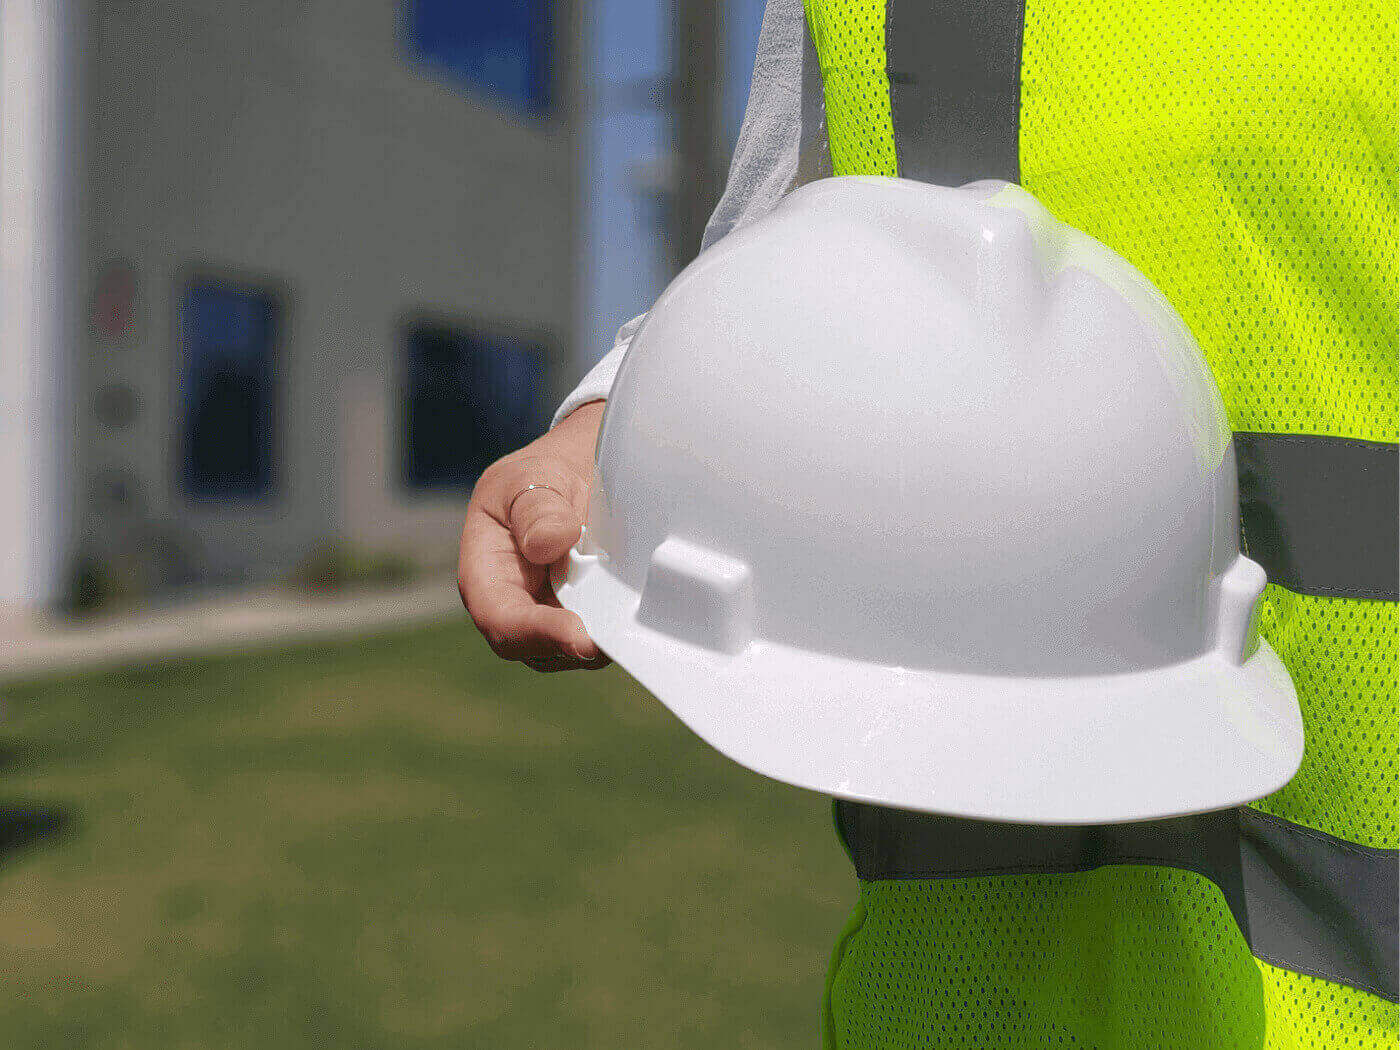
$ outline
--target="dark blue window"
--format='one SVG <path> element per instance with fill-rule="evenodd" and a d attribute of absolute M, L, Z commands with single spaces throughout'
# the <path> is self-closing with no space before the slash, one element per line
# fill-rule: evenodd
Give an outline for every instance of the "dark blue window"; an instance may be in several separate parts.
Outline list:
<path fill-rule="evenodd" d="M 200 498 L 255 498 L 269 493 L 273 483 L 273 445 L 275 406 L 274 361 L 279 309 L 272 294 L 222 283 L 196 280 L 186 285 L 181 305 L 182 370 L 181 375 L 183 482 L 186 493 Z"/>
<path fill-rule="evenodd" d="M 417 58 L 437 66 L 464 83 L 468 88 L 516 105 L 530 113 L 539 115 L 549 109 L 552 66 L 552 0 L 408 0 L 410 44 Z"/>
<path fill-rule="evenodd" d="M 547 421 L 545 355 L 539 347 L 527 341 L 466 331 L 436 324 L 414 324 L 405 331 L 404 401 L 402 435 L 402 467 L 405 484 L 414 488 L 467 488 L 494 460 L 529 443 L 542 432 Z"/>

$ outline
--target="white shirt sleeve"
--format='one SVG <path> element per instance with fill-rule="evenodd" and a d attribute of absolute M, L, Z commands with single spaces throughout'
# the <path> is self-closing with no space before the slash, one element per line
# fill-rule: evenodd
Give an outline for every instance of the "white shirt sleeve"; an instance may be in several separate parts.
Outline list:
<path fill-rule="evenodd" d="M 637 330 L 648 315 L 642 313 L 627 322 L 618 330 L 613 348 L 594 365 L 557 409 L 550 427 L 556 426 L 574 410 L 590 402 L 606 399 L 613 383 L 625 352 Z"/>
<path fill-rule="evenodd" d="M 826 140 L 822 91 L 816 55 L 805 26 L 802 0 L 768 0 L 761 26 L 748 101 L 724 191 L 706 227 L 701 250 L 770 212 L 780 198 L 795 186 L 831 173 Z M 560 406 L 551 425 L 555 425 L 581 405 L 607 397 L 628 346 L 646 317 L 645 313 L 628 321 L 618 332 L 613 349 L 594 366 Z"/>

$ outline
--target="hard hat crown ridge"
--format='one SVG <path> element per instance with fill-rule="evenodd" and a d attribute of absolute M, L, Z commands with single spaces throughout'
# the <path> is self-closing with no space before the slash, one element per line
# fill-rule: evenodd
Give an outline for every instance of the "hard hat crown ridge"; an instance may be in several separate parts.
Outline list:
<path fill-rule="evenodd" d="M 1251 624 L 1263 572 L 1239 554 L 1233 449 L 1220 398 L 1186 326 L 1151 284 L 1109 249 L 1060 223 L 1018 186 L 982 183 L 956 189 L 861 176 L 814 182 L 705 253 L 664 292 L 626 354 L 604 415 L 587 536 L 558 591 L 606 650 L 719 749 L 769 775 L 846 797 L 977 817 L 1078 822 L 1160 816 L 1240 802 L 1278 787 L 1296 768 L 1302 733 L 1290 682 Z M 1170 759 L 1178 768 L 1217 761 L 1219 770 L 1164 788 L 1163 756 L 1190 746 L 1197 754 Z M 1117 753 L 1091 776 L 1065 764 L 1112 733 Z M 1054 745 L 1022 754 L 1038 723 Z"/>

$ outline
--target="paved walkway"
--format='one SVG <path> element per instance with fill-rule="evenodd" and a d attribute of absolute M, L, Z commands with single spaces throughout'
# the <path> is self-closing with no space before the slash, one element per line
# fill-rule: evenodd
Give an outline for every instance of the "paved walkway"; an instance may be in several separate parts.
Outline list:
<path fill-rule="evenodd" d="M 230 593 L 81 620 L 14 618 L 0 621 L 0 681 L 117 664 L 147 662 L 185 653 L 223 652 L 354 633 L 415 626 L 457 616 L 464 618 L 454 579 L 443 577 L 418 581 L 402 589 L 319 597 L 278 587 Z"/>

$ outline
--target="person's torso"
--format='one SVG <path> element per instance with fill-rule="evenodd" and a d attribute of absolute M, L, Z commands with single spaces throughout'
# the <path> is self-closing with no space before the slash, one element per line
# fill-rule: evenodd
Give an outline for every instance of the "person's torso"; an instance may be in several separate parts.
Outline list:
<path fill-rule="evenodd" d="M 1255 807 L 1297 839 L 1393 869 L 1397 832 L 1395 540 L 1396 344 L 1396 8 L 1380 0 L 1295 3 L 1034 0 L 953 5 L 922 0 L 807 0 L 808 21 L 822 67 L 833 172 L 895 175 L 947 183 L 999 177 L 1024 184 L 1060 218 L 1105 242 L 1145 272 L 1173 302 L 1201 344 L 1223 393 L 1240 452 L 1244 541 L 1271 574 L 1260 624 L 1298 686 L 1309 743 L 1303 767 L 1289 786 Z M 1394 989 L 1295 959 L 1254 962 L 1215 884 L 1178 868 L 1117 866 L 1078 874 L 866 879 L 862 905 L 833 966 L 827 1040 L 834 1046 L 1269 1046 L 1394 1045 Z M 1377 922 L 1367 905 L 1343 894 L 1337 922 Z M 1379 921 L 1393 933 L 1393 898 Z"/>

